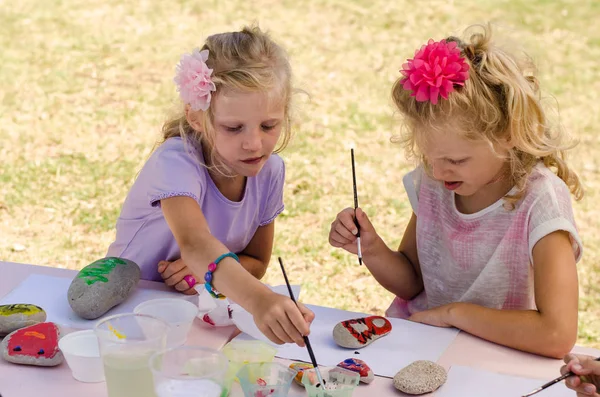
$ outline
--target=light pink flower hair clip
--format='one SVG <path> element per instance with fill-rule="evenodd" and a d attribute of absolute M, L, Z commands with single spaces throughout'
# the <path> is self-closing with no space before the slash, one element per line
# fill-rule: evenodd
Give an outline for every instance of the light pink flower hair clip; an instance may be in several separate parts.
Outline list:
<path fill-rule="evenodd" d="M 405 90 L 412 91 L 411 96 L 416 97 L 417 102 L 423 102 L 429 100 L 433 105 L 437 104 L 439 95 L 448 100 L 448 94 L 453 91 L 455 85 L 463 86 L 468 77 L 469 65 L 461 55 L 456 42 L 447 42 L 443 40 L 435 42 L 431 39 L 416 52 L 413 59 L 408 59 L 400 71 L 405 76 L 400 82 Z"/>
<path fill-rule="evenodd" d="M 217 90 L 211 78 L 212 70 L 206 64 L 209 54 L 208 50 L 201 51 L 197 48 L 190 54 L 183 54 L 179 63 L 177 66 L 174 81 L 177 86 L 178 91 L 183 102 L 190 105 L 192 110 L 196 111 L 201 110 L 205 111 L 209 108 L 211 100 L 211 93 Z"/>

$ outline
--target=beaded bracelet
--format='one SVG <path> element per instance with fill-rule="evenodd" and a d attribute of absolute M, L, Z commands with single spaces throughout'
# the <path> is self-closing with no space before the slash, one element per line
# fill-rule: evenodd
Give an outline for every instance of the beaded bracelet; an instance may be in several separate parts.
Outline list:
<path fill-rule="evenodd" d="M 236 254 L 232 252 L 228 252 L 219 256 L 216 260 L 208 265 L 208 271 L 206 272 L 204 277 L 206 290 L 210 293 L 211 296 L 217 299 L 225 299 L 226 297 L 213 288 L 212 283 L 213 277 L 213 273 L 215 272 L 220 261 L 229 256 L 239 262 L 241 262 Z"/>

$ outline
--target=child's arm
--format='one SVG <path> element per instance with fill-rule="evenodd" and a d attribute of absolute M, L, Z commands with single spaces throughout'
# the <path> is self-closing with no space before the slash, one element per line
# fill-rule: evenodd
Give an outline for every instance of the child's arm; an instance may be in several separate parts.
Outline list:
<path fill-rule="evenodd" d="M 359 207 L 356 211 L 356 215 L 360 228 L 361 245 L 364 263 L 375 278 L 384 288 L 403 299 L 410 300 L 423 290 L 423 282 L 417 253 L 416 238 L 416 216 L 413 214 L 405 231 L 403 238 L 397 251 L 390 249 L 379 236 L 365 213 Z M 329 240 L 331 245 L 335 247 L 340 247 L 353 254 L 357 253 L 356 227 L 354 221 L 354 209 L 348 208 L 338 214 L 336 220 L 332 223 Z"/>
<path fill-rule="evenodd" d="M 217 269 L 213 274 L 213 286 L 221 293 L 240 305 L 254 316 L 254 320 L 261 331 L 270 339 L 276 343 L 294 342 L 301 346 L 304 345 L 302 335 L 309 334 L 309 324 L 314 317 L 313 313 L 301 306 L 301 310 L 287 297 L 273 292 L 249 273 L 234 259 L 227 257 L 220 262 Z M 181 260 L 197 275 L 203 275 L 208 270 L 208 265 L 220 255 L 228 252 L 227 248 L 211 234 L 206 221 L 198 204 L 195 200 L 189 197 L 178 196 L 161 200 L 161 206 L 166 220 L 181 250 Z"/>
<path fill-rule="evenodd" d="M 540 240 L 533 248 L 535 297 L 537 310 L 498 310 L 467 303 L 455 303 L 414 314 L 410 319 L 416 321 L 439 326 L 452 326 L 492 342 L 525 351 L 555 358 L 561 358 L 571 350 L 575 343 L 577 335 L 578 297 L 578 284 L 575 260 L 568 232 L 558 231 L 550 234 Z"/>
<path fill-rule="evenodd" d="M 258 228 L 253 237 L 247 246 L 238 256 L 243 267 L 256 278 L 260 279 L 265 275 L 272 253 L 275 228 L 274 221 Z"/>

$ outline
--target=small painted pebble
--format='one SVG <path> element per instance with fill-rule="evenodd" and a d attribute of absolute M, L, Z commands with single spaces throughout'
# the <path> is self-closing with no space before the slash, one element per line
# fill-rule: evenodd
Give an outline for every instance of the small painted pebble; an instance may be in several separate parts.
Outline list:
<path fill-rule="evenodd" d="M 352 371 L 360 374 L 360 381 L 364 383 L 371 383 L 374 379 L 374 374 L 370 367 L 362 360 L 354 358 L 349 358 L 337 364 L 337 368 L 338 367 Z"/>
<path fill-rule="evenodd" d="M 314 368 L 313 364 L 301 362 L 295 362 L 291 364 L 290 363 L 289 368 L 290 368 L 298 371 L 295 377 L 294 376 L 294 381 L 299 385 L 303 387 L 304 387 L 304 383 L 303 385 L 302 380 L 304 370 Z"/>
<path fill-rule="evenodd" d="M 137 264 L 127 259 L 112 257 L 108 257 L 96 261 L 82 269 L 74 279 L 71 284 L 68 291 L 68 302 L 75 313 L 85 319 L 95 319 L 101 316 L 114 307 L 126 300 L 134 291 L 140 278 L 141 272 Z"/>
<path fill-rule="evenodd" d="M 55 366 L 63 363 L 63 355 L 58 346 L 58 342 L 60 334 L 59 328 L 56 324 L 49 322 L 45 322 L 17 330 L 5 337 L 0 345 L 2 356 L 6 361 L 17 364 L 44 366 Z"/>
<path fill-rule="evenodd" d="M 405 393 L 415 395 L 428 393 L 434 391 L 446 382 L 447 376 L 445 369 L 439 365 L 430 361 L 420 360 L 412 363 L 398 372 L 393 379 L 395 388 Z"/>
<path fill-rule="evenodd" d="M 333 337 L 335 342 L 342 347 L 356 349 L 366 347 L 374 341 L 390 333 L 392 329 L 392 324 L 384 317 L 376 316 L 367 317 L 343 321 L 337 324 L 333 330 Z"/>
<path fill-rule="evenodd" d="M 8 305 L 0 305 L 0 336 L 6 335 L 16 330 L 29 326 L 43 322 L 46 320 L 46 312 L 40 307 L 29 304 L 12 304 Z"/>

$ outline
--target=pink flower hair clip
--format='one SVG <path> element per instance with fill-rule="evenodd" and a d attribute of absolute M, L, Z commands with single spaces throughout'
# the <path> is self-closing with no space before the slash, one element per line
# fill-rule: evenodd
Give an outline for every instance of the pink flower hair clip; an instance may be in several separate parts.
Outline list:
<path fill-rule="evenodd" d="M 431 39 L 416 52 L 413 59 L 408 59 L 400 71 L 405 76 L 400 82 L 405 90 L 412 91 L 411 96 L 415 97 L 418 102 L 430 101 L 433 105 L 437 104 L 439 96 L 448 100 L 448 94 L 455 90 L 454 85 L 463 86 L 468 77 L 469 65 L 461 55 L 456 42 L 447 42 L 443 40 L 435 42 Z"/>
<path fill-rule="evenodd" d="M 196 111 L 201 110 L 206 111 L 209 107 L 211 100 L 211 92 L 216 91 L 216 87 L 211 78 L 212 70 L 206 64 L 209 54 L 208 50 L 201 51 L 197 48 L 190 54 L 183 54 L 179 63 L 177 66 L 174 81 L 177 86 L 178 91 L 183 102 L 190 105 L 192 110 Z"/>

